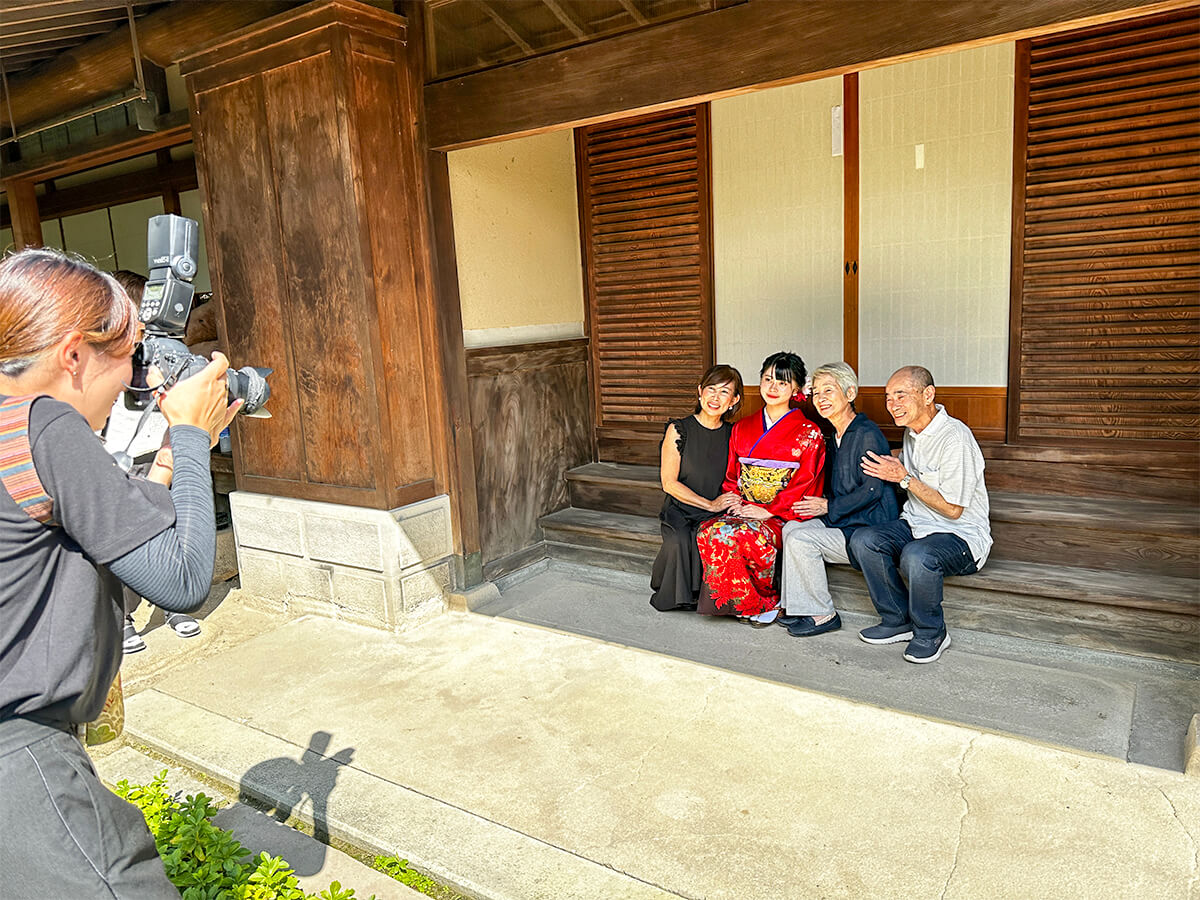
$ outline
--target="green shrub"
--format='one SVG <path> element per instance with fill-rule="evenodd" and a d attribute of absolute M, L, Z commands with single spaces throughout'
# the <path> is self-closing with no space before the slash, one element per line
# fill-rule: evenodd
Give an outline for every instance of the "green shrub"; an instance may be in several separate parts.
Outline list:
<path fill-rule="evenodd" d="M 400 859 L 395 856 L 375 856 L 373 868 L 417 891 L 438 900 L 465 900 L 460 895 L 449 888 L 409 867 L 408 859 Z"/>
<path fill-rule="evenodd" d="M 281 858 L 262 853 L 252 862 L 243 862 L 250 852 L 238 842 L 231 832 L 214 825 L 211 821 L 218 809 L 203 792 L 177 801 L 170 793 L 167 784 L 167 773 L 164 769 L 147 785 L 130 785 L 126 779 L 118 783 L 116 793 L 140 809 L 154 838 L 168 878 L 180 890 L 183 900 L 354 900 L 355 892 L 335 882 L 319 894 L 306 894 L 300 887 L 291 867 Z"/>

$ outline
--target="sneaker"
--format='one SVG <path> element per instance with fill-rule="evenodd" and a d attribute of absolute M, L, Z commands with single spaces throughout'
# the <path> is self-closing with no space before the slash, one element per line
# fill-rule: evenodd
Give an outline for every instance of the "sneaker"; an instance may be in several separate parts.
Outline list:
<path fill-rule="evenodd" d="M 880 645 L 900 642 L 911 641 L 913 637 L 911 625 L 889 626 L 881 623 L 864 629 L 859 633 L 860 639 L 866 643 Z"/>
<path fill-rule="evenodd" d="M 126 654 L 132 654 L 146 649 L 147 645 L 143 639 L 139 634 L 131 616 L 126 616 L 123 634 L 123 652 Z"/>
<path fill-rule="evenodd" d="M 165 618 L 166 623 L 180 638 L 188 638 L 196 636 L 200 634 L 200 627 L 197 621 L 191 616 L 184 613 L 168 613 Z"/>
<path fill-rule="evenodd" d="M 910 642 L 904 654 L 904 659 L 910 662 L 920 664 L 931 663 L 937 660 L 946 648 L 950 646 L 951 638 L 947 631 L 935 639 L 915 639 Z"/>

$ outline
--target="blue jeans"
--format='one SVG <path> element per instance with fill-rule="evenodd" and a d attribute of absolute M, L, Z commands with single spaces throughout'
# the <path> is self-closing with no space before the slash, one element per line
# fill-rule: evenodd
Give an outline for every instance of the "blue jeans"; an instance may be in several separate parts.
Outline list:
<path fill-rule="evenodd" d="M 856 529 L 850 539 L 850 545 L 864 575 L 872 601 L 884 625 L 895 627 L 911 624 L 915 638 L 934 639 L 945 633 L 942 609 L 944 576 L 973 574 L 977 569 L 967 543 L 952 533 L 938 533 L 916 540 L 908 523 L 902 519 L 887 524 Z"/>

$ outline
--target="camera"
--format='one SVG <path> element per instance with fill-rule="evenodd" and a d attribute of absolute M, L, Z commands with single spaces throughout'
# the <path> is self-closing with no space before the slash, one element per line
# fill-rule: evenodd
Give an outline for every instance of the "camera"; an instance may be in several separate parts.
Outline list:
<path fill-rule="evenodd" d="M 152 365 L 162 374 L 166 388 L 202 370 L 210 360 L 191 353 L 182 340 L 192 308 L 198 252 L 198 222 L 172 213 L 152 217 L 148 224 L 147 248 L 149 275 L 143 291 L 139 317 L 145 326 L 145 335 L 133 358 L 133 386 L 145 385 L 147 372 Z M 241 399 L 245 402 L 239 413 L 259 417 L 270 417 L 265 406 L 271 394 L 267 379 L 273 369 L 245 365 L 240 369 L 227 371 L 229 401 Z"/>

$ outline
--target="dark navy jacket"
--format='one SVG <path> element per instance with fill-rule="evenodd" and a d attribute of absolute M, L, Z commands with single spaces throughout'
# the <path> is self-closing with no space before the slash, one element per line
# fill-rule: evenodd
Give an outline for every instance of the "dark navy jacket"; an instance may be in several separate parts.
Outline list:
<path fill-rule="evenodd" d="M 880 428 L 860 411 L 845 430 L 840 447 L 833 436 L 827 437 L 825 495 L 828 500 L 828 512 L 820 518 L 828 527 L 842 530 L 846 538 L 848 555 L 854 568 L 860 568 L 849 546 L 850 536 L 857 527 L 882 524 L 899 518 L 899 506 L 895 488 L 892 484 L 866 475 L 861 469 L 861 461 L 869 449 L 884 457 L 890 453 L 889 445 Z"/>

